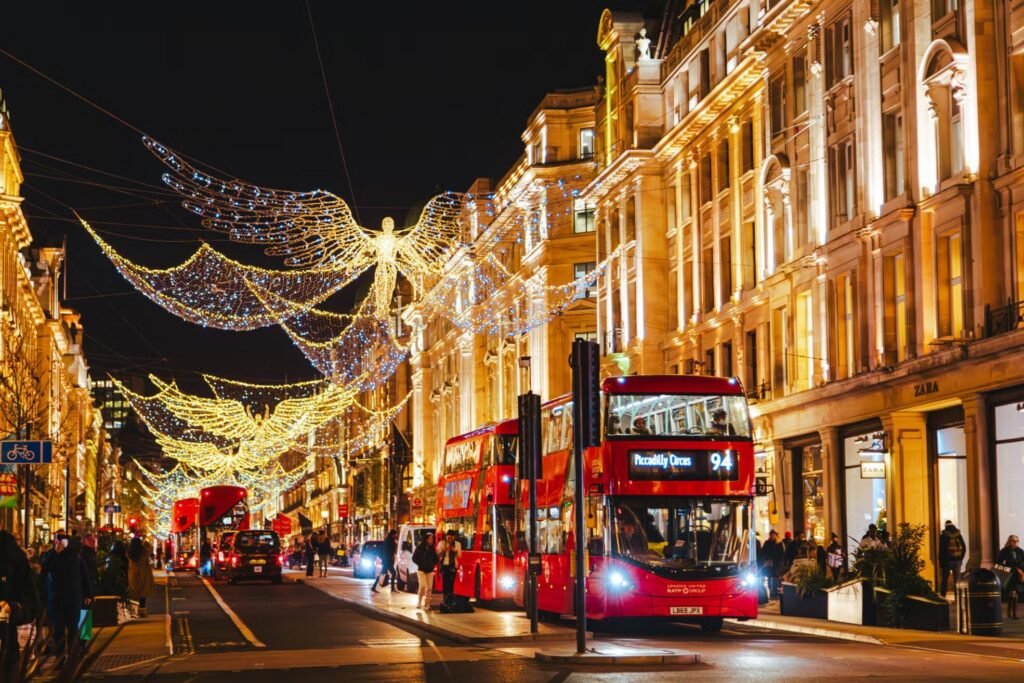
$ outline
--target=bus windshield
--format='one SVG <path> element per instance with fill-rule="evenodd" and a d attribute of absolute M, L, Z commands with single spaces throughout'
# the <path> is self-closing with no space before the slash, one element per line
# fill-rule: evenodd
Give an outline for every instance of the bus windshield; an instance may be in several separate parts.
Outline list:
<path fill-rule="evenodd" d="M 653 567 L 688 568 L 705 568 L 716 565 L 734 565 L 750 562 L 749 533 L 749 514 L 744 500 L 685 497 L 642 496 L 620 498 L 614 501 L 612 525 L 613 554 Z"/>
<path fill-rule="evenodd" d="M 745 397 L 738 395 L 620 394 L 607 394 L 606 399 L 606 435 L 611 438 L 622 437 L 732 437 L 749 438 L 751 432 Z"/>

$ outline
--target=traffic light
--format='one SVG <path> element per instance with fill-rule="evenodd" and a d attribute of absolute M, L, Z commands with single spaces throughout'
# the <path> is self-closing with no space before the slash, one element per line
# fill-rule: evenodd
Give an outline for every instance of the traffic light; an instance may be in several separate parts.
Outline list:
<path fill-rule="evenodd" d="M 600 351 L 597 343 L 578 339 L 573 342 L 570 362 L 573 372 L 573 390 L 577 423 L 583 448 L 600 445 Z"/>
<path fill-rule="evenodd" d="M 130 530 L 134 532 L 138 526 L 138 519 L 134 516 L 129 518 L 128 522 Z"/>

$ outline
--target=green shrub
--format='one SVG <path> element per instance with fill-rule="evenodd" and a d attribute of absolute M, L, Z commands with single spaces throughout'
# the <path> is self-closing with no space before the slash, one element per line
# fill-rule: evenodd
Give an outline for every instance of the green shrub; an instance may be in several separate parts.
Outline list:
<path fill-rule="evenodd" d="M 796 591 L 801 598 L 807 598 L 813 596 L 817 591 L 833 586 L 834 582 L 830 576 L 823 572 L 816 562 L 807 562 L 794 565 L 789 574 L 790 579 L 796 586 Z"/>

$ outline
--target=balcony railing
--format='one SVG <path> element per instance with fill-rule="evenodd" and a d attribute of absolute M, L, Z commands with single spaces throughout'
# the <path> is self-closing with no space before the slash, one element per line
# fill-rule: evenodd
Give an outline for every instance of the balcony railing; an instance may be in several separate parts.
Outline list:
<path fill-rule="evenodd" d="M 1024 301 L 1015 302 L 1009 299 L 1005 305 L 993 308 L 987 304 L 985 308 L 985 322 L 986 336 L 988 337 L 1012 331 L 1021 327 L 1024 322 Z"/>

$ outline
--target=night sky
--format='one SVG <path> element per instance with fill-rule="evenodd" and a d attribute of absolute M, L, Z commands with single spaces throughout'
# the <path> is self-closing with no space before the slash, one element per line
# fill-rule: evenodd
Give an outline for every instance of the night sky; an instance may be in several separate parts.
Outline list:
<path fill-rule="evenodd" d="M 500 178 L 522 152 L 521 133 L 530 114 L 547 90 L 593 86 L 603 64 L 596 42 L 597 22 L 606 3 L 581 0 L 491 3 L 335 2 L 309 0 L 353 186 L 346 183 L 304 1 L 256 2 L 200 2 L 6 2 L 0 13 L 0 48 L 112 113 L 104 114 L 0 53 L 0 83 L 25 171 L 24 208 L 37 243 L 69 242 L 68 303 L 83 313 L 87 356 L 96 377 L 155 373 L 186 381 L 198 371 L 261 382 L 307 379 L 316 374 L 279 328 L 242 333 L 205 329 L 178 319 L 130 288 L 72 217 L 73 206 L 123 254 L 144 265 L 165 267 L 181 262 L 204 239 L 238 259 L 267 267 L 284 267 L 257 247 L 229 243 L 222 234 L 206 231 L 159 180 L 164 167 L 142 147 L 139 134 L 114 116 L 211 167 L 264 186 L 301 190 L 329 189 L 355 207 L 363 225 L 377 227 L 386 214 L 401 223 L 429 197 L 445 189 L 465 191 L 476 177 Z M 330 303 L 339 310 L 354 296 L 347 291 Z M 651 3 L 617 2 L 616 8 L 644 7 Z"/>

